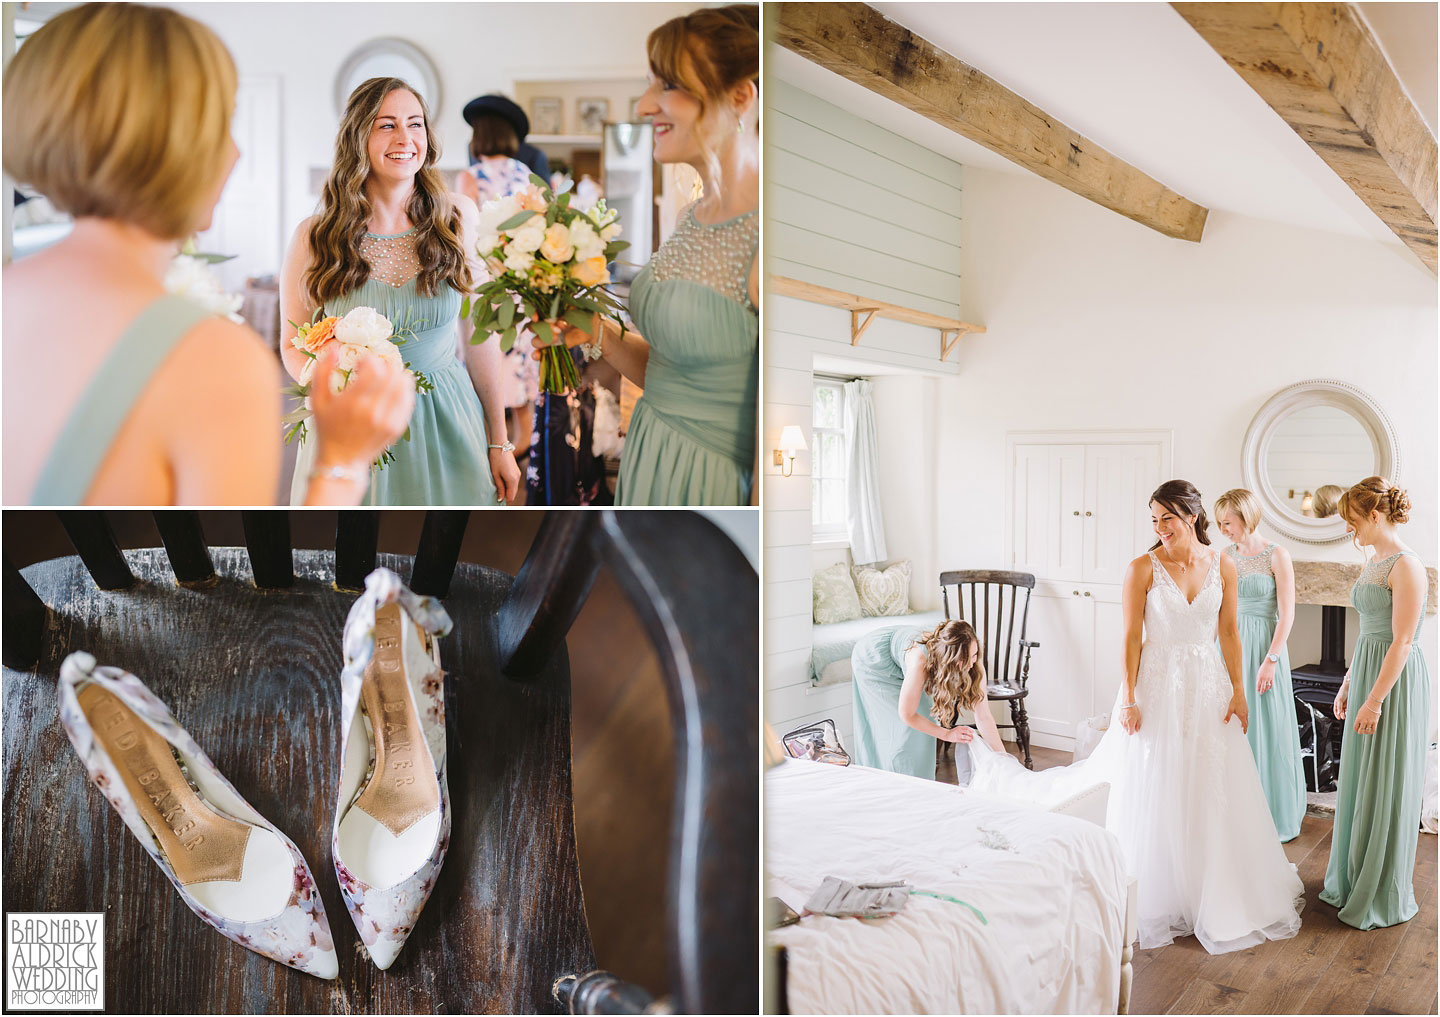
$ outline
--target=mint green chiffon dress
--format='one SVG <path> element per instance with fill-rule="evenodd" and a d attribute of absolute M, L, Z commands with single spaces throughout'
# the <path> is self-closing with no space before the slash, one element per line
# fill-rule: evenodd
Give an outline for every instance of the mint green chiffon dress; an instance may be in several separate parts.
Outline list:
<path fill-rule="evenodd" d="M 496 504 L 497 494 L 489 468 L 488 443 L 482 405 L 467 370 L 457 355 L 457 332 L 462 295 L 442 282 L 436 294 L 427 297 L 418 292 L 412 230 L 395 236 L 368 234 L 362 248 L 375 273 L 357 289 L 325 303 L 322 314 L 342 316 L 358 306 L 370 306 L 386 317 L 397 330 L 413 330 L 398 347 L 409 368 L 424 373 L 435 389 L 417 395 L 408 435 L 391 446 L 395 460 L 373 470 L 365 504 L 376 506 L 488 506 Z M 313 433 L 300 449 L 291 488 L 291 504 L 303 504 L 317 446 Z M 404 282 L 391 283 L 408 275 Z"/>
<path fill-rule="evenodd" d="M 852 756 L 856 764 L 935 780 L 937 739 L 904 723 L 898 713 L 900 692 L 904 677 L 904 658 L 909 647 L 925 634 L 925 630 L 911 625 L 877 630 L 862 637 L 852 649 L 854 750 Z M 920 716 L 931 717 L 933 699 L 923 691 L 918 710 Z"/>
<path fill-rule="evenodd" d="M 1257 691 L 1258 672 L 1270 650 L 1278 620 L 1278 601 L 1272 558 L 1276 545 L 1270 543 L 1260 554 L 1246 558 L 1233 544 L 1225 550 L 1238 568 L 1238 626 L 1241 643 L 1244 688 L 1250 716 L 1247 738 L 1259 772 L 1260 780 L 1280 841 L 1287 842 L 1298 836 L 1306 810 L 1306 790 L 1287 648 L 1280 649 L 1273 688 L 1261 695 Z"/>
<path fill-rule="evenodd" d="M 73 506 L 82 504 L 116 436 L 154 375 L 186 334 L 213 313 L 179 296 L 165 295 L 150 303 L 123 332 L 87 386 L 53 446 L 30 497 L 31 505 Z"/>
<path fill-rule="evenodd" d="M 1431 692 L 1428 667 L 1416 640 L 1398 679 L 1384 700 L 1375 733 L 1356 734 L 1353 719 L 1376 683 L 1385 655 L 1393 642 L 1392 621 L 1393 596 L 1387 579 L 1404 551 L 1367 564 L 1351 591 L 1351 601 L 1360 616 L 1360 631 L 1352 659 L 1331 852 L 1320 899 L 1339 908 L 1340 921 L 1363 930 L 1406 922 L 1419 911 L 1412 886 L 1424 782 Z"/>
<path fill-rule="evenodd" d="M 755 465 L 758 380 L 758 313 L 748 296 L 748 283 L 759 245 L 758 212 L 750 212 L 722 223 L 707 226 L 694 219 L 693 205 L 685 210 L 675 231 L 636 278 L 631 288 L 630 314 L 650 348 L 643 393 L 634 410 L 623 449 L 616 498 L 617 505 L 748 505 Z"/>

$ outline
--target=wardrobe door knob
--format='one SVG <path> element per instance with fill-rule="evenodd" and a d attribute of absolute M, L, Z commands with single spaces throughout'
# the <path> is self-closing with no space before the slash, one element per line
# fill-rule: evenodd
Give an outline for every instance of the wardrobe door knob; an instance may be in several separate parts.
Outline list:
<path fill-rule="evenodd" d="M 1088 511 L 1087 511 L 1083 514 L 1087 517 L 1088 517 L 1092 516 L 1092 512 Z"/>
<path fill-rule="evenodd" d="M 1076 516 L 1080 516 L 1080 512 L 1076 509 L 1072 514 Z"/>
<path fill-rule="evenodd" d="M 1084 592 L 1083 596 L 1089 598 L 1087 597 L 1091 597 L 1091 592 L 1087 590 L 1087 591 Z"/>

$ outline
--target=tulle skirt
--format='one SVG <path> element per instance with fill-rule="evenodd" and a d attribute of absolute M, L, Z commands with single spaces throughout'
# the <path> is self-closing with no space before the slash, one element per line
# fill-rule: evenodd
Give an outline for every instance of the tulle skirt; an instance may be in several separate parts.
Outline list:
<path fill-rule="evenodd" d="M 970 788 L 1049 805 L 1103 781 L 1110 784 L 1106 826 L 1122 844 L 1128 870 L 1137 882 L 1138 932 L 1141 949 L 1163 946 L 1192 933 L 1209 953 L 1224 953 L 1297 934 L 1304 889 L 1279 840 L 1249 746 L 1238 719 L 1222 723 L 1232 690 L 1219 652 L 1213 644 L 1146 645 L 1142 652 L 1136 692 L 1141 715 L 1141 729 L 1131 736 L 1121 726 L 1118 699 L 1107 732 L 1091 756 L 1073 765 L 1031 773 L 1012 756 L 990 752 L 978 738 L 971 746 L 975 773 Z"/>

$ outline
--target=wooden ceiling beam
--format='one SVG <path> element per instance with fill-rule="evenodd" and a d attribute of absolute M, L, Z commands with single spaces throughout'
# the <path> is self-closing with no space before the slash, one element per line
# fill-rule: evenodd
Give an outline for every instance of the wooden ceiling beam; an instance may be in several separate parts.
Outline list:
<path fill-rule="evenodd" d="M 777 42 L 800 55 L 946 127 L 1058 185 L 1170 237 L 1199 242 L 1208 210 L 1173 192 L 982 73 L 862 3 L 781 3 L 775 21 Z"/>
<path fill-rule="evenodd" d="M 1354 5 L 1329 3 L 1174 3 L 1170 4 L 1284 120 L 1433 273 L 1437 271 L 1437 142 Z"/>

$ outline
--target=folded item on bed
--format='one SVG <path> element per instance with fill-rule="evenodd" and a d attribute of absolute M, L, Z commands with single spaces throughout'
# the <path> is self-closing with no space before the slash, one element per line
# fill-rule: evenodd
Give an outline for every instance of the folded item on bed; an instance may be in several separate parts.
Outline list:
<path fill-rule="evenodd" d="M 809 913 L 843 917 L 875 918 L 892 916 L 903 909 L 909 898 L 909 889 L 903 880 L 881 883 L 854 883 L 827 875 L 806 901 L 804 910 Z"/>

